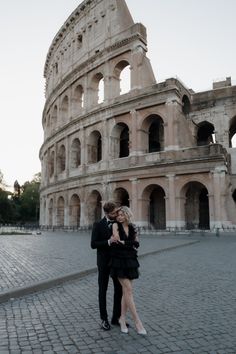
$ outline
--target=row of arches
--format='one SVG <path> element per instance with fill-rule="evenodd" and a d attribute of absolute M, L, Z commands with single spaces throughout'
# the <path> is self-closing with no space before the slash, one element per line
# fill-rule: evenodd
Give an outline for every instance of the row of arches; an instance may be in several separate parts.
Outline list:
<path fill-rule="evenodd" d="M 152 153 L 162 151 L 165 149 L 164 140 L 164 123 L 161 117 L 157 115 L 149 115 L 144 121 L 141 130 L 146 133 L 142 135 L 142 143 L 143 145 L 141 149 L 144 153 Z M 126 157 L 130 155 L 130 130 L 127 124 L 121 122 L 116 124 L 113 128 L 110 134 L 109 153 L 109 157 L 113 159 Z M 96 130 L 91 132 L 86 141 L 86 145 L 84 153 L 84 163 L 88 164 L 97 163 L 103 159 L 103 139 L 100 131 Z M 48 172 L 50 177 L 52 177 L 55 171 L 55 165 L 57 173 L 62 173 L 66 168 L 66 148 L 64 143 L 61 143 L 58 147 L 56 155 L 54 150 L 50 150 L 48 157 Z M 198 126 L 197 139 L 197 145 L 200 146 L 215 143 L 214 126 L 208 122 L 203 122 Z M 75 138 L 69 147 L 69 159 L 68 166 L 69 170 L 78 168 L 82 162 L 82 143 L 79 138 Z"/>
<path fill-rule="evenodd" d="M 109 149 L 109 156 L 113 159 L 127 157 L 130 153 L 130 132 L 129 128 L 126 124 L 121 122 L 116 124 L 111 131 Z M 153 115 L 147 118 L 148 124 L 146 127 L 147 131 L 145 135 L 146 137 L 145 152 L 152 153 L 164 150 L 164 127 L 163 120 L 158 115 Z M 100 162 L 103 158 L 103 146 L 101 133 L 97 130 L 91 132 L 86 141 L 86 146 L 85 151 L 83 151 L 85 163 L 90 164 Z M 66 148 L 64 143 L 61 143 L 57 149 L 57 153 L 52 149 L 48 154 L 48 163 L 47 161 L 49 177 L 53 176 L 55 172 L 55 165 L 57 173 L 62 173 L 66 168 Z M 76 169 L 82 164 L 82 150 L 83 142 L 78 138 L 74 138 L 69 147 L 69 161 L 68 165 L 69 169 Z"/>
<path fill-rule="evenodd" d="M 71 95 L 66 93 L 58 99 L 59 103 L 55 103 L 48 111 L 44 117 L 43 126 L 45 132 L 52 132 L 57 128 L 69 122 L 70 117 L 75 117 L 82 112 L 83 108 L 92 107 L 105 101 L 111 94 L 115 97 L 129 92 L 131 88 L 131 78 L 130 65 L 127 60 L 123 60 L 118 62 L 113 70 L 113 74 L 111 75 L 113 82 L 113 89 L 109 91 L 106 87 L 109 85 L 110 77 L 106 75 L 101 71 L 92 76 L 89 83 L 82 79 L 75 84 L 71 89 L 72 90 Z"/>
<path fill-rule="evenodd" d="M 200 182 L 189 182 L 183 187 L 182 194 L 182 201 L 183 217 L 185 221 L 185 229 L 210 229 L 208 192 L 206 187 Z M 166 229 L 166 194 L 163 188 L 159 184 L 154 185 L 152 184 L 145 188 L 142 194 L 143 206 L 142 204 L 144 222 L 154 229 Z M 102 217 L 102 196 L 98 190 L 93 190 L 88 197 L 82 209 L 81 206 L 81 199 L 79 195 L 75 193 L 71 197 L 68 204 L 68 225 L 71 227 L 81 227 L 81 218 L 86 218 L 88 225 L 91 225 Z M 63 196 L 59 196 L 54 204 L 53 198 L 49 199 L 48 210 L 48 226 L 56 226 L 61 227 L 65 226 L 66 203 Z M 112 198 L 119 205 L 125 205 L 130 206 L 130 200 L 128 191 L 124 188 L 121 187 L 114 190 Z"/>

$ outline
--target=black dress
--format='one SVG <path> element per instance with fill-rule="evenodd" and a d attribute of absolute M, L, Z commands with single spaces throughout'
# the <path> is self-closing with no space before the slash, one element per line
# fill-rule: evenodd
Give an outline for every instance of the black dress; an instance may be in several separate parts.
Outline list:
<path fill-rule="evenodd" d="M 139 273 L 138 269 L 139 267 L 139 263 L 137 257 L 137 249 L 139 246 L 139 242 L 136 240 L 137 234 L 135 226 L 133 224 L 129 224 L 128 229 L 128 234 L 127 236 L 122 225 L 122 224 L 117 222 L 120 239 L 125 242 L 124 244 L 118 243 L 113 243 L 111 246 L 111 268 L 110 273 L 111 277 L 126 278 L 131 279 L 135 279 L 139 277 Z"/>

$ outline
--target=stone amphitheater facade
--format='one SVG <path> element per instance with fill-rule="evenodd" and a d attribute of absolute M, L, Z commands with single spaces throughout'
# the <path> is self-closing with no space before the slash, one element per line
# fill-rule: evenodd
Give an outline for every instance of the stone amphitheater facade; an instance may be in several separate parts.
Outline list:
<path fill-rule="evenodd" d="M 111 200 L 131 206 L 137 226 L 159 229 L 233 229 L 236 223 L 236 154 L 231 142 L 236 130 L 236 86 L 231 86 L 231 78 L 213 84 L 212 90 L 196 93 L 174 77 L 160 83 L 156 82 L 147 53 L 146 29 L 142 24 L 134 22 L 124 0 L 85 0 L 71 14 L 54 38 L 48 52 L 44 69 L 46 99 L 43 116 L 44 141 L 40 150 L 40 157 L 42 165 L 42 177 L 40 203 L 40 225 L 47 227 L 87 228 L 102 216 L 103 201 Z M 125 71 L 129 76 L 123 79 Z M 125 81 L 126 91 L 122 88 Z"/>

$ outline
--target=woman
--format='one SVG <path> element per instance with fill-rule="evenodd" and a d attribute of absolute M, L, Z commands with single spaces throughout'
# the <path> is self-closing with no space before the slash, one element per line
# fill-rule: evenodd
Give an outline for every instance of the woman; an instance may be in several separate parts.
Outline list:
<path fill-rule="evenodd" d="M 117 242 L 112 244 L 111 255 L 111 277 L 117 277 L 122 287 L 121 315 L 119 321 L 122 334 L 123 333 L 128 333 L 128 329 L 126 323 L 126 314 L 128 310 L 131 312 L 138 334 L 147 334 L 147 333 L 137 313 L 133 297 L 132 284 L 132 280 L 139 277 L 138 267 L 139 269 L 139 263 L 137 259 L 137 249 L 139 245 L 136 229 L 134 225 L 131 222 L 132 213 L 128 207 L 122 206 L 118 211 L 116 221 L 118 222 L 113 223 L 113 236 L 116 238 Z"/>

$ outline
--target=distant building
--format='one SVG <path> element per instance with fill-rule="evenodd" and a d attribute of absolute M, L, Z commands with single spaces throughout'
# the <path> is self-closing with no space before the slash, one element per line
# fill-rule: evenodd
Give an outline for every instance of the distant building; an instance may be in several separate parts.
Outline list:
<path fill-rule="evenodd" d="M 47 54 L 44 73 L 46 80 L 46 101 L 43 113 L 44 142 L 40 150 L 40 157 L 42 164 L 41 205 L 40 222 L 42 226 L 73 227 L 87 227 L 102 216 L 102 205 L 104 201 L 112 199 L 121 204 L 130 205 L 133 211 L 135 222 L 140 226 L 158 229 L 211 229 L 236 227 L 236 149 L 232 148 L 232 138 L 236 132 L 236 86 L 231 86 L 231 79 L 213 83 L 213 90 L 196 93 L 186 87 L 177 79 L 172 78 L 157 84 L 147 54 L 146 29 L 141 23 L 134 23 L 124 0 L 85 0 L 75 10 L 66 21 L 54 38 Z M 122 91 L 124 81 L 128 92 Z M 128 70 L 128 80 L 123 79 Z"/>

